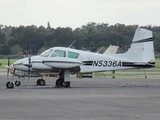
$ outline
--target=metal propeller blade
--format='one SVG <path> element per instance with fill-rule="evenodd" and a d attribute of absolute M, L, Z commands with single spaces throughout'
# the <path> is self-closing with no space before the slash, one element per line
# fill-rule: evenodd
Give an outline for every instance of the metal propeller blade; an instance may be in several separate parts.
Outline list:
<path fill-rule="evenodd" d="M 31 61 L 31 56 L 29 54 L 28 59 L 29 64 L 28 69 L 28 82 L 30 78 L 30 71 L 31 65 L 30 67 Z"/>
<path fill-rule="evenodd" d="M 10 57 L 8 57 L 8 62 L 7 75 L 7 79 L 9 77 L 10 65 Z"/>

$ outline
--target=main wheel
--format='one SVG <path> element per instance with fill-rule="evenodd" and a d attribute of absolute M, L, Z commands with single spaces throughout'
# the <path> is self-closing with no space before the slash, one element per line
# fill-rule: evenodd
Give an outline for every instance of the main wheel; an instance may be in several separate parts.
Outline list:
<path fill-rule="evenodd" d="M 21 82 L 17 80 L 16 82 L 15 80 L 15 85 L 18 86 L 20 86 Z"/>
<path fill-rule="evenodd" d="M 62 79 L 58 79 L 56 82 L 56 87 L 59 87 L 57 88 L 62 87 L 63 87 L 63 80 Z"/>
<path fill-rule="evenodd" d="M 6 87 L 9 89 L 13 89 L 14 87 L 14 86 L 13 82 L 10 81 L 6 83 Z"/>
<path fill-rule="evenodd" d="M 63 85 L 65 88 L 69 88 L 70 86 L 70 81 L 65 81 L 63 84 Z"/>

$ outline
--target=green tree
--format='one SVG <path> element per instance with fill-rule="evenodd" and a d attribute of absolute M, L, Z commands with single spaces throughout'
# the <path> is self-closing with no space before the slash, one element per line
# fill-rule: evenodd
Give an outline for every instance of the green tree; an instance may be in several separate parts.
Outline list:
<path fill-rule="evenodd" d="M 22 49 L 23 51 L 22 46 L 21 48 L 18 44 L 16 45 L 15 45 L 10 48 L 11 54 L 15 55 L 16 54 L 22 54 Z"/>

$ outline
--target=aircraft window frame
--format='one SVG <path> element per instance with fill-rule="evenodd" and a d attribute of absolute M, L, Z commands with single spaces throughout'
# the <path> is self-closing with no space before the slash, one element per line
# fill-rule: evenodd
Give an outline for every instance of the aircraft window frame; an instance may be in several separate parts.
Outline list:
<path fill-rule="evenodd" d="M 54 49 L 49 49 L 45 51 L 40 54 L 42 57 L 48 57 L 53 50 Z"/>
<path fill-rule="evenodd" d="M 66 57 L 66 51 L 62 50 L 54 50 L 54 51 L 51 56 L 52 57 Z"/>
<path fill-rule="evenodd" d="M 79 53 L 68 51 L 68 58 L 72 58 L 77 59 L 79 55 Z"/>

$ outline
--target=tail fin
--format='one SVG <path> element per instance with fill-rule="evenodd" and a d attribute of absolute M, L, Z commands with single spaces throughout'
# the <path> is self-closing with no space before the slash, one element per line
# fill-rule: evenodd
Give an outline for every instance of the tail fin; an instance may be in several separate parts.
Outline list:
<path fill-rule="evenodd" d="M 152 31 L 145 29 L 141 28 L 137 28 L 134 36 L 133 39 L 130 49 L 125 53 L 123 54 L 121 54 L 123 58 L 134 61 L 149 63 L 155 63 L 154 51 L 153 40 L 153 36 Z"/>

